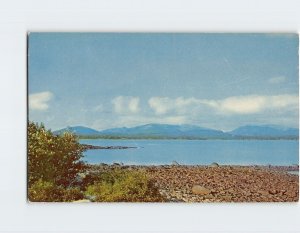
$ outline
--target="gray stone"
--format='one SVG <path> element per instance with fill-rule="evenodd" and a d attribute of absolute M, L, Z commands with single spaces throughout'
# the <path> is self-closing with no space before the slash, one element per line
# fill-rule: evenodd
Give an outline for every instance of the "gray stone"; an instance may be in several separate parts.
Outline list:
<path fill-rule="evenodd" d="M 202 195 L 210 194 L 211 192 L 210 190 L 202 186 L 198 185 L 194 185 L 192 188 L 192 192 L 193 194 Z"/>
<path fill-rule="evenodd" d="M 173 162 L 172 160 L 172 165 L 176 166 L 180 164 L 178 162 L 174 160 Z"/>
<path fill-rule="evenodd" d="M 211 164 L 210 167 L 219 167 L 219 164 L 215 162 Z"/>

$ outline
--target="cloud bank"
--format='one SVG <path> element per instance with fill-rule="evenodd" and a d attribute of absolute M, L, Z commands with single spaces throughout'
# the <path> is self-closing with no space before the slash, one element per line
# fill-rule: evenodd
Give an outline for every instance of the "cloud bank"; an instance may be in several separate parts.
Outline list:
<path fill-rule="evenodd" d="M 172 112 L 179 113 L 183 113 L 192 112 L 196 109 L 207 107 L 215 111 L 219 114 L 252 114 L 259 113 L 266 110 L 277 110 L 289 108 L 290 109 L 297 109 L 299 104 L 299 97 L 296 95 L 287 95 L 279 95 L 267 96 L 257 95 L 239 96 L 235 96 L 217 100 L 202 99 L 192 98 L 185 98 L 181 97 L 173 99 L 166 97 L 153 97 L 149 99 L 148 103 L 150 107 L 155 113 L 157 115 L 163 115 Z"/>
<path fill-rule="evenodd" d="M 119 114 L 135 114 L 139 112 L 139 97 L 121 96 L 117 96 L 119 97 L 115 97 L 112 101 L 113 106 L 114 104 L 114 111 Z"/>
<path fill-rule="evenodd" d="M 178 124 L 194 124 L 212 128 L 225 129 L 232 129 L 238 126 L 246 124 L 279 124 L 296 126 L 297 122 L 299 100 L 298 95 L 284 94 L 282 95 L 255 95 L 233 96 L 221 99 L 204 99 L 191 97 L 191 98 L 178 97 L 176 98 L 154 96 L 148 99 L 147 105 L 140 105 L 140 98 L 136 97 L 120 96 L 113 98 L 111 102 L 113 109 L 116 114 L 112 114 L 111 118 L 95 122 L 95 126 L 99 128 L 123 127 L 125 126 L 129 127 L 149 123 Z"/>
<path fill-rule="evenodd" d="M 53 98 L 53 94 L 51 92 L 47 91 L 43 92 L 42 92 L 31 94 L 29 96 L 29 109 L 32 110 L 44 111 L 48 109 L 49 108 L 49 104 L 48 102 Z"/>

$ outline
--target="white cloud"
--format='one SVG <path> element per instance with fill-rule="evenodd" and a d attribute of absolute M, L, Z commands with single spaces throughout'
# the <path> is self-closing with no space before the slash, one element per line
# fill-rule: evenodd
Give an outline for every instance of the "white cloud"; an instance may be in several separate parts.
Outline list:
<path fill-rule="evenodd" d="M 129 102 L 128 103 L 128 108 L 130 112 L 135 113 L 139 112 L 139 98 L 137 97 L 133 97 L 135 98 L 130 98 Z"/>
<path fill-rule="evenodd" d="M 275 84 L 279 84 L 285 82 L 286 78 L 283 76 L 276 76 L 278 77 L 273 77 L 268 80 L 270 82 L 268 83 Z"/>
<path fill-rule="evenodd" d="M 134 114 L 139 112 L 139 98 L 137 97 L 122 96 L 118 96 L 112 100 L 112 104 L 113 102 L 115 112 L 119 114 Z"/>
<path fill-rule="evenodd" d="M 267 103 L 267 98 L 263 96 L 241 96 L 239 97 L 233 97 L 227 98 L 223 100 L 215 101 L 215 105 L 214 108 L 224 113 L 243 114 L 250 114 L 259 112 L 265 108 Z"/>
<path fill-rule="evenodd" d="M 277 96 L 271 96 L 269 101 L 271 106 L 269 107 L 278 108 L 284 108 L 290 106 L 288 107 L 298 108 L 299 104 L 299 97 L 295 95 L 279 95 Z"/>
<path fill-rule="evenodd" d="M 253 114 L 261 112 L 267 110 L 280 110 L 288 108 L 292 108 L 294 109 L 298 107 L 299 96 L 295 95 L 284 95 L 264 96 L 252 95 L 250 96 L 246 96 L 232 97 L 221 100 L 215 101 L 215 108 L 219 111 L 223 113 L 236 114 Z"/>
<path fill-rule="evenodd" d="M 148 103 L 150 107 L 154 110 L 157 115 L 164 114 L 166 113 L 174 107 L 174 103 L 173 100 L 167 97 L 153 97 L 149 99 Z"/>
<path fill-rule="evenodd" d="M 150 107 L 154 110 L 155 114 L 160 115 L 166 114 L 170 112 L 170 111 L 174 111 L 178 114 L 183 114 L 189 112 L 191 106 L 195 106 L 194 107 L 202 101 L 195 98 L 187 98 L 179 97 L 175 99 L 173 99 L 166 97 L 153 97 L 149 99 L 148 103 Z"/>
<path fill-rule="evenodd" d="M 261 112 L 265 110 L 276 110 L 289 108 L 296 109 L 298 108 L 299 98 L 297 95 L 279 95 L 269 96 L 250 95 L 246 96 L 236 96 L 225 98 L 226 99 L 215 100 L 188 98 L 178 97 L 180 98 L 173 99 L 166 97 L 154 97 L 150 98 L 148 102 L 150 107 L 154 110 L 155 114 L 160 115 L 166 114 L 172 112 L 183 114 L 192 112 L 199 108 L 208 107 L 216 111 L 221 114 L 253 114 Z"/>
<path fill-rule="evenodd" d="M 152 111 L 141 111 L 139 106 L 140 102 L 138 97 L 118 96 L 112 100 L 115 112 L 119 114 L 113 114 L 108 117 L 99 119 L 93 122 L 93 127 L 97 129 L 104 129 L 118 127 L 131 127 L 150 123 L 171 124 L 194 124 L 212 128 L 227 130 L 243 125 L 251 123 L 266 124 L 276 124 L 290 126 L 298 126 L 298 95 L 272 95 L 271 96 L 261 95 L 232 96 L 227 98 L 214 100 L 214 99 L 187 98 L 181 97 L 176 98 L 162 97 L 153 97 L 148 100 L 148 105 Z"/>
<path fill-rule="evenodd" d="M 29 96 L 29 109 L 32 110 L 36 110 L 43 111 L 48 109 L 49 107 L 49 106 L 48 102 L 52 99 L 53 95 L 51 92 L 47 91 L 46 92 L 42 92 L 31 94 Z"/>

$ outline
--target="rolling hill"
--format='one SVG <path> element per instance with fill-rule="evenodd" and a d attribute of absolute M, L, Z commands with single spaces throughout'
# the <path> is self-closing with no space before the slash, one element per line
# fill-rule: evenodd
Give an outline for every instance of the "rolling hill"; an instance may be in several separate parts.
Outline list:
<path fill-rule="evenodd" d="M 239 127 L 229 132 L 225 132 L 218 130 L 191 125 L 181 125 L 159 124 L 148 124 L 127 128 L 128 127 L 115 128 L 98 131 L 94 129 L 82 126 L 67 127 L 53 132 L 56 134 L 61 134 L 65 132 L 72 132 L 79 136 L 107 137 L 142 138 L 168 138 L 207 139 L 228 139 L 251 138 L 294 138 L 298 138 L 299 130 L 295 128 L 290 128 L 273 125 L 248 125 Z"/>
<path fill-rule="evenodd" d="M 126 136 L 150 136 L 173 137 L 223 137 L 230 136 L 223 132 L 223 131 L 206 128 L 190 125 L 179 125 L 159 124 L 148 124 L 129 128 L 117 128 L 105 130 L 100 132 L 101 134 L 106 135 L 112 135 L 117 136 L 115 135 Z"/>
<path fill-rule="evenodd" d="M 99 131 L 95 130 L 94 129 L 82 126 L 76 126 L 72 127 L 68 126 L 68 127 L 55 131 L 54 130 L 54 134 L 58 135 L 63 133 L 66 132 L 71 132 L 79 136 L 88 135 L 98 135 L 99 133 Z"/>
<path fill-rule="evenodd" d="M 294 136 L 298 136 L 299 130 L 295 128 L 290 128 L 273 125 L 259 125 L 261 126 L 255 125 L 246 125 L 229 132 L 231 134 L 235 136 L 241 136 L 266 137 L 270 136 L 275 137 Z"/>

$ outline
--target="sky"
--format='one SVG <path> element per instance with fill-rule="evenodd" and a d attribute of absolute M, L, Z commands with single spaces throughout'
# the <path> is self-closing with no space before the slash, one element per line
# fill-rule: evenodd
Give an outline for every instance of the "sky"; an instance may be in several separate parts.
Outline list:
<path fill-rule="evenodd" d="M 43 122 L 47 128 L 55 130 L 69 126 L 85 126 L 99 130 L 118 127 L 129 127 L 151 123 L 174 124 L 189 124 L 228 131 L 243 125 L 255 125 L 272 124 L 290 127 L 298 127 L 299 111 L 298 46 L 298 34 L 227 34 L 217 33 L 213 34 L 203 33 L 30 33 L 28 37 L 28 72 L 29 120 L 36 122 Z"/>

